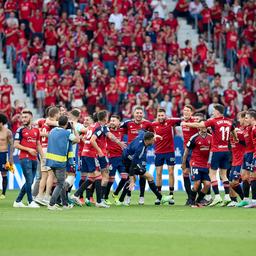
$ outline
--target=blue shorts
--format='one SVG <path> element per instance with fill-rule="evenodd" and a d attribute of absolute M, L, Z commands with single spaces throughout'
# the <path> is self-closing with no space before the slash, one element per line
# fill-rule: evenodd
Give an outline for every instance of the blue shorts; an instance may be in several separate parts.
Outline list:
<path fill-rule="evenodd" d="M 109 161 L 107 157 L 105 156 L 101 157 L 98 157 L 98 160 L 101 171 L 103 169 L 106 169 L 108 167 L 109 163 Z"/>
<path fill-rule="evenodd" d="M 192 150 L 189 150 L 188 155 L 186 161 L 186 168 L 189 169 L 191 168 L 190 163 L 192 152 Z"/>
<path fill-rule="evenodd" d="M 241 170 L 241 166 L 232 166 L 230 171 L 229 178 L 230 181 L 237 180 L 239 180 L 241 176 L 240 174 Z"/>
<path fill-rule="evenodd" d="M 228 169 L 230 165 L 230 152 L 211 152 L 210 155 L 209 159 L 210 165 L 212 170 L 216 170 L 220 168 L 221 169 Z"/>
<path fill-rule="evenodd" d="M 7 161 L 8 153 L 9 152 L 0 152 L 0 172 L 6 172 L 7 170 L 5 169 L 5 165 Z"/>
<path fill-rule="evenodd" d="M 132 163 L 131 160 L 127 159 L 123 159 L 123 163 L 125 167 L 125 172 L 129 174 L 129 171 Z M 141 168 L 134 167 L 134 175 L 144 175 L 146 172 L 146 168 L 141 169 Z"/>
<path fill-rule="evenodd" d="M 163 166 L 165 162 L 168 166 L 174 166 L 175 164 L 175 156 L 174 152 L 169 152 L 171 153 L 161 153 L 163 154 L 159 153 L 159 154 L 157 153 L 155 157 L 155 166 Z"/>
<path fill-rule="evenodd" d="M 114 177 L 116 173 L 117 169 L 120 174 L 125 172 L 125 167 L 122 161 L 122 157 L 111 157 L 113 158 L 109 158 L 109 176 Z"/>
<path fill-rule="evenodd" d="M 253 154 L 251 151 L 250 153 L 246 153 L 244 156 L 242 169 L 244 170 L 251 171 L 252 171 Z"/>
<path fill-rule="evenodd" d="M 253 158 L 252 165 L 252 172 L 255 172 L 256 174 L 256 158 Z"/>
<path fill-rule="evenodd" d="M 96 170 L 99 165 L 97 159 L 93 157 L 82 156 L 81 158 L 82 160 L 82 166 L 81 171 L 87 173 L 92 173 Z"/>
<path fill-rule="evenodd" d="M 192 181 L 210 181 L 209 173 L 209 169 L 207 168 L 196 167 L 192 167 L 191 170 L 191 177 Z"/>

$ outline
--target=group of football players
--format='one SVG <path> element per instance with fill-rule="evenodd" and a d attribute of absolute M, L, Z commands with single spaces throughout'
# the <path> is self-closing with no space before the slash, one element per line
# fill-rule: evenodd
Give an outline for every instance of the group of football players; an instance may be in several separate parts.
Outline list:
<path fill-rule="evenodd" d="M 225 107 L 219 104 L 215 104 L 212 118 L 205 120 L 203 115 L 198 113 L 193 116 L 193 107 L 189 105 L 184 106 L 182 118 L 167 118 L 164 108 L 159 108 L 154 122 L 145 121 L 143 107 L 135 106 L 133 113 L 133 119 L 122 122 L 118 115 L 110 115 L 107 111 L 103 110 L 91 116 L 86 117 L 83 124 L 79 123 L 80 109 L 74 109 L 67 113 L 64 108 L 50 107 L 47 111 L 47 117 L 38 121 L 36 128 L 25 120 L 27 114 L 32 120 L 32 114 L 28 111 L 23 113 L 24 117 L 23 127 L 18 130 L 13 145 L 22 152 L 22 167 L 24 175 L 28 176 L 28 163 L 24 161 L 29 155 L 33 156 L 32 166 L 36 158 L 35 153 L 39 154 L 41 159 L 38 171 L 41 175 L 36 175 L 33 167 L 33 173 L 29 176 L 30 182 L 26 184 L 15 202 L 13 207 L 23 207 L 22 199 L 25 193 L 28 193 L 29 205 L 33 208 L 37 208 L 41 205 L 48 205 L 55 180 L 54 174 L 50 168 L 45 165 L 48 137 L 52 129 L 58 126 L 58 119 L 60 115 L 68 115 L 72 127 L 66 128 L 74 131 L 80 135 L 80 140 L 73 140 L 73 151 L 75 155 L 75 165 L 67 165 L 66 185 L 69 208 L 74 204 L 90 206 L 94 203 L 98 207 L 108 208 L 113 202 L 108 198 L 118 170 L 121 179 L 112 195 L 115 205 L 130 205 L 131 199 L 131 193 L 134 189 L 136 179 L 138 176 L 140 189 L 139 204 L 143 206 L 146 183 L 148 181 L 149 187 L 156 196 L 155 204 L 174 204 L 174 171 L 175 161 L 174 130 L 175 126 L 181 126 L 184 140 L 184 152 L 182 160 L 182 165 L 184 186 L 187 196 L 186 204 L 193 207 L 214 206 L 218 205 L 223 206 L 252 208 L 256 207 L 256 111 L 251 109 L 246 112 L 240 112 L 235 121 L 224 117 Z M 154 144 L 155 154 L 156 179 L 146 170 L 147 150 Z M 163 165 L 167 164 L 169 176 L 169 196 L 164 196 L 161 191 Z M 75 180 L 77 171 L 80 171 L 79 187 L 72 196 L 70 192 Z M 31 150 L 31 134 L 27 139 L 25 147 L 21 145 L 32 128 L 34 135 L 35 148 Z M 217 173 L 223 185 L 225 194 L 222 200 L 219 190 L 219 181 Z M 27 187 L 32 185 L 35 176 L 37 176 L 32 192 L 33 200 Z M 94 189 L 96 193 L 96 203 L 93 197 Z M 1 127 L 0 133 L 7 134 Z M 212 189 L 215 196 L 211 196 Z M 239 203 L 237 197 L 241 199 Z"/>

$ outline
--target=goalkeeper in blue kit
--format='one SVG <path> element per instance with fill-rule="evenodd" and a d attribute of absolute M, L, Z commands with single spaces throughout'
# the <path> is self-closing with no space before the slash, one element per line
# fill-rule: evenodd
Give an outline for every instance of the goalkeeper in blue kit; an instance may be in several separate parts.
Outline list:
<path fill-rule="evenodd" d="M 135 176 L 138 175 L 146 178 L 148 182 L 149 186 L 152 191 L 156 196 L 158 201 L 163 204 L 170 201 L 170 196 L 162 196 L 157 189 L 153 176 L 150 173 L 146 172 L 146 163 L 147 151 L 149 147 L 154 144 L 155 140 L 155 134 L 151 132 L 147 132 L 141 131 L 137 137 L 129 144 L 127 148 L 123 150 L 122 160 L 125 166 L 125 169 L 129 176 L 118 202 L 119 205 L 124 204 L 124 199 L 129 190 L 132 191 L 135 185 Z"/>

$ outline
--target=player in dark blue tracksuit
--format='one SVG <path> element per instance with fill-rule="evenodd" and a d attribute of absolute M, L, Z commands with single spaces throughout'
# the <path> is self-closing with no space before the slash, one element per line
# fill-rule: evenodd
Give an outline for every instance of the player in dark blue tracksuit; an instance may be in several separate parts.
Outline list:
<path fill-rule="evenodd" d="M 150 188 L 157 197 L 158 201 L 162 203 L 169 202 L 170 198 L 167 196 L 162 196 L 158 191 L 154 181 L 153 177 L 150 173 L 146 172 L 146 165 L 147 151 L 149 146 L 153 145 L 155 141 L 155 137 L 154 133 L 141 131 L 137 137 L 133 140 L 123 152 L 122 159 L 125 166 L 126 171 L 129 175 L 129 179 L 126 184 L 124 188 L 121 196 L 119 200 L 119 204 L 123 203 L 125 196 L 129 190 L 133 190 L 135 183 L 135 175 L 139 175 L 145 177 L 148 182 Z"/>

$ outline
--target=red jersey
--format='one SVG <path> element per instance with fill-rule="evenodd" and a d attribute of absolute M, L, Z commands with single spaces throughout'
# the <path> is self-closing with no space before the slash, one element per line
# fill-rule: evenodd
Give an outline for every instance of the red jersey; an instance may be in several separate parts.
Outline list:
<path fill-rule="evenodd" d="M 108 138 L 107 139 L 107 155 L 109 158 L 116 157 L 121 157 L 122 155 L 122 148 L 115 142 L 114 142 Z M 115 129 L 110 128 L 110 132 L 117 138 L 118 138 L 121 142 L 124 135 L 124 130 L 123 128 L 119 128 Z"/>
<path fill-rule="evenodd" d="M 155 145 L 155 153 L 158 154 L 168 153 L 172 153 L 175 151 L 174 148 L 173 129 L 174 125 L 179 124 L 181 120 L 180 118 L 170 118 L 172 119 L 168 119 L 163 122 L 153 122 L 152 124 L 154 132 L 162 137 L 162 139 L 157 138 Z"/>
<path fill-rule="evenodd" d="M 206 127 L 211 127 L 212 129 L 212 145 L 211 152 L 225 152 L 229 151 L 229 147 L 228 149 L 230 137 L 230 133 L 233 129 L 232 121 L 224 117 L 219 117 L 217 118 L 213 118 L 209 119 L 206 121 L 204 123 Z"/>
<path fill-rule="evenodd" d="M 237 92 L 235 90 L 231 89 L 228 89 L 224 91 L 224 95 L 225 103 L 228 104 L 233 100 L 235 100 L 237 97 Z"/>
<path fill-rule="evenodd" d="M 120 126 L 125 129 L 125 132 L 128 136 L 128 144 L 137 137 L 140 130 L 145 130 L 150 131 L 152 132 L 153 130 L 152 123 L 146 120 L 142 120 L 141 122 L 137 123 L 136 124 L 135 120 L 127 120 Z"/>
<path fill-rule="evenodd" d="M 184 148 L 185 148 L 190 138 L 197 133 L 198 133 L 198 129 L 196 128 L 192 128 L 184 126 L 182 126 L 183 137 L 184 143 Z M 195 122 L 195 120 L 192 116 L 190 119 L 186 120 L 186 122 Z"/>
<path fill-rule="evenodd" d="M 253 157 L 256 158 L 256 126 L 254 126 L 252 127 L 251 138 L 253 144 L 254 150 L 254 152 Z"/>
<path fill-rule="evenodd" d="M 246 146 L 245 153 L 252 153 L 254 151 L 254 147 L 253 142 L 251 138 L 252 138 L 252 128 L 254 127 L 250 126 L 246 126 L 244 130 L 243 131 L 245 142 Z"/>
<path fill-rule="evenodd" d="M 51 127 L 46 124 L 46 120 L 44 119 L 42 119 L 38 121 L 38 125 L 40 132 L 49 134 L 50 130 L 51 132 L 52 127 Z M 45 148 L 43 149 L 47 148 L 48 144 L 48 137 L 42 136 L 40 136 L 40 141 L 42 148 Z"/>
<path fill-rule="evenodd" d="M 243 163 L 244 156 L 245 150 L 245 140 L 244 136 L 243 131 L 239 129 L 239 130 L 236 131 L 239 141 L 235 141 L 234 137 L 232 136 L 231 135 L 230 141 L 231 145 L 232 159 L 232 166 L 241 166 Z"/>
<path fill-rule="evenodd" d="M 83 149 L 81 153 L 81 156 L 93 157 L 96 158 L 97 154 L 96 149 L 91 145 L 90 140 L 94 132 L 96 125 L 97 124 L 94 124 L 92 125 L 87 128 L 87 132 L 85 136 L 83 137 L 84 141 Z"/>
<path fill-rule="evenodd" d="M 20 145 L 24 146 L 25 147 L 37 150 L 37 144 L 40 140 L 40 132 L 38 128 L 30 127 L 32 128 L 21 126 L 17 131 L 15 135 L 15 140 L 19 141 Z M 28 151 L 20 150 L 19 159 L 21 159 L 28 158 L 28 159 L 36 161 L 37 160 L 37 156 L 34 156 L 28 153 Z"/>
<path fill-rule="evenodd" d="M 187 148 L 191 149 L 192 151 L 190 163 L 191 166 L 193 167 L 208 168 L 208 162 L 211 146 L 212 139 L 212 135 L 208 134 L 207 133 L 205 137 L 197 133 L 195 135 L 191 137 L 187 144 Z"/>
<path fill-rule="evenodd" d="M 107 156 L 106 143 L 106 135 L 109 131 L 109 129 L 108 127 L 97 122 L 94 125 L 90 126 L 88 130 L 87 129 L 86 139 L 83 150 L 82 155 L 82 156 L 97 157 L 97 152 L 93 146 L 91 145 L 90 140 L 93 134 L 97 136 L 96 142 L 101 149 L 104 155 Z"/>
<path fill-rule="evenodd" d="M 5 92 L 3 93 L 2 93 L 1 97 L 6 96 L 8 97 L 8 102 L 11 103 L 11 95 L 13 92 L 13 86 L 11 85 L 4 85 L 0 86 L 0 88 L 1 92 Z"/>

